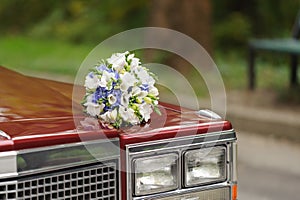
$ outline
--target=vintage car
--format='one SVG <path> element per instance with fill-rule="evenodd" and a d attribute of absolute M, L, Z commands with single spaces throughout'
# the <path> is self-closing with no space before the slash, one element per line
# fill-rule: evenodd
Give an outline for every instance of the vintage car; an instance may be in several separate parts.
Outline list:
<path fill-rule="evenodd" d="M 236 134 L 230 122 L 222 119 L 209 110 L 194 111 L 169 104 L 160 102 L 160 107 L 163 112 L 161 117 L 154 113 L 151 117 L 151 123 L 126 129 L 119 129 L 93 128 L 94 121 L 83 114 L 80 110 L 81 105 L 72 98 L 73 88 L 72 84 L 58 82 L 26 76 L 0 66 L 0 200 L 70 199 L 135 200 L 141 199 L 180 200 L 237 200 Z M 89 127 L 89 119 L 92 122 Z"/>

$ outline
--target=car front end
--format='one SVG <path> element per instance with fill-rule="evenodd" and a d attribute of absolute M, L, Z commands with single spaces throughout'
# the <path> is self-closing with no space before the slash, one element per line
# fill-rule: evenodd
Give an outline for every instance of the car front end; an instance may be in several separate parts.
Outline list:
<path fill-rule="evenodd" d="M 179 200 L 237 200 L 237 161 L 236 157 L 237 145 L 236 133 L 228 121 L 215 117 L 212 112 L 206 111 L 212 115 L 203 115 L 198 111 L 193 111 L 169 104 L 160 103 L 159 108 L 163 111 L 161 116 L 153 113 L 150 123 L 139 126 L 121 130 L 113 129 L 95 129 L 86 124 L 89 120 L 83 115 L 73 115 L 72 94 L 73 85 L 28 77 L 0 67 L 0 80 L 1 89 L 0 112 L 0 199 L 8 200 L 63 199 L 138 200 L 142 199 Z"/>

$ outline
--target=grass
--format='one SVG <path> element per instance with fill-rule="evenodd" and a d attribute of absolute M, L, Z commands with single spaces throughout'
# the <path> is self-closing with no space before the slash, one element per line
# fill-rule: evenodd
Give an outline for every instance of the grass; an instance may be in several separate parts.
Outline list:
<path fill-rule="evenodd" d="M 275 94 L 274 102 L 284 105 L 300 105 L 300 87 L 298 86 L 295 88 L 290 88 L 290 61 L 288 56 L 284 54 L 266 53 L 262 53 L 257 56 L 255 63 L 257 77 L 256 78 L 256 90 L 262 91 L 266 95 L 265 98 L 268 99 L 269 92 Z M 248 67 L 247 56 L 242 53 L 232 52 L 228 52 L 225 54 L 220 53 L 222 52 L 217 52 L 216 57 L 216 62 L 222 75 L 227 91 L 234 90 L 246 90 L 248 87 Z M 300 70 L 298 70 L 298 79 L 300 82 Z M 264 99 L 257 99 L 257 101 L 264 101 Z"/>
<path fill-rule="evenodd" d="M 23 72 L 29 71 L 36 72 L 45 72 L 55 74 L 74 76 L 76 75 L 77 70 L 87 54 L 91 51 L 92 47 L 87 45 L 74 45 L 59 41 L 45 40 L 36 40 L 24 37 L 2 37 L 0 40 L 0 65 L 4 66 L 8 68 Z"/>
<path fill-rule="evenodd" d="M 257 57 L 255 66 L 257 75 L 256 80 L 257 88 L 262 88 L 280 90 L 289 86 L 289 61 L 283 56 L 277 55 L 265 54 L 261 54 Z M 235 51 L 225 53 L 217 52 L 215 60 L 224 80 L 226 87 L 230 89 L 246 89 L 248 85 L 248 67 L 247 56 L 242 54 Z"/>
<path fill-rule="evenodd" d="M 30 72 L 45 73 L 57 75 L 66 75 L 74 78 L 81 63 L 92 49 L 95 46 L 84 44 L 78 45 L 66 43 L 67 42 L 48 40 L 37 40 L 19 36 L 17 37 L 4 37 L 0 38 L 0 65 L 4 66 L 11 69 L 23 72 Z M 287 57 L 270 54 L 265 55 L 263 54 L 258 57 L 256 64 L 257 70 L 257 87 L 259 88 L 272 89 L 284 94 L 283 96 L 288 96 L 286 90 L 289 85 L 289 62 Z M 248 76 L 247 78 L 247 58 L 246 53 L 236 51 L 228 52 L 217 51 L 215 53 L 215 61 L 223 78 L 224 83 L 227 91 L 234 90 L 245 90 L 247 87 Z M 196 88 L 199 96 L 206 96 L 207 90 L 203 81 Z M 191 75 L 189 79 L 193 81 L 193 77 Z M 196 82 L 198 83 L 199 79 L 197 78 Z M 293 94 L 298 97 L 300 95 Z"/>

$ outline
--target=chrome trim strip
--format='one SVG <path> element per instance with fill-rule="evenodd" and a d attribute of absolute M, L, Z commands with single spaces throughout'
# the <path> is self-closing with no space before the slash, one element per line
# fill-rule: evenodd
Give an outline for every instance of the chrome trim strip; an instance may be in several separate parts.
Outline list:
<path fill-rule="evenodd" d="M 87 145 L 95 144 L 99 143 L 108 142 L 106 141 L 113 142 L 119 142 L 119 138 L 115 138 L 111 139 L 107 139 L 93 140 L 84 142 L 80 142 L 64 144 L 56 145 L 45 147 L 40 147 L 28 149 L 20 150 L 19 149 L 18 154 L 22 154 L 29 153 L 38 152 L 48 150 L 52 150 L 62 148 L 73 147 Z"/>
<path fill-rule="evenodd" d="M 191 136 L 178 137 L 161 140 L 158 140 L 154 142 L 153 141 L 140 143 L 126 145 L 132 147 L 133 147 L 145 145 L 150 144 L 155 144 L 162 143 L 166 141 L 168 142 L 169 141 L 185 140 L 197 137 L 203 137 L 212 136 L 216 136 L 224 134 L 231 134 L 235 133 L 234 129 L 229 129 L 231 130 L 221 131 L 217 131 L 204 134 L 190 135 Z"/>
<path fill-rule="evenodd" d="M 117 156 L 111 156 L 111 157 L 99 160 L 97 158 L 97 160 L 81 162 L 78 162 L 62 165 L 48 167 L 44 167 L 40 169 L 27 170 L 27 171 L 18 172 L 18 175 L 30 175 L 38 173 L 43 173 L 45 172 L 59 170 L 67 168 L 75 167 L 77 166 L 91 164 L 99 162 L 104 162 L 108 160 L 118 159 L 119 161 L 119 157 Z"/>
<path fill-rule="evenodd" d="M 145 152 L 145 148 L 149 149 L 150 147 L 154 147 L 158 145 L 166 144 L 167 148 L 177 148 L 186 146 L 190 146 L 189 147 L 201 144 L 202 145 L 208 145 L 217 141 L 217 143 L 226 142 L 228 142 L 236 140 L 236 136 L 234 130 L 232 129 L 233 130 L 216 132 L 205 134 L 201 134 L 175 138 L 161 140 L 149 142 L 145 142 L 127 145 L 126 146 L 131 155 L 137 154 L 142 151 Z M 147 150 L 147 152 L 156 151 L 161 149 L 154 149 L 152 150 Z"/>
<path fill-rule="evenodd" d="M 0 136 L 1 136 L 9 140 L 12 138 L 8 135 L 8 134 L 1 130 L 0 131 Z"/>
<path fill-rule="evenodd" d="M 132 199 L 133 190 L 132 192 L 132 190 L 134 186 L 134 184 L 131 178 L 132 176 L 132 172 L 131 161 L 129 160 L 130 156 L 129 155 L 129 151 L 126 145 L 126 160 L 125 158 L 126 162 L 126 169 L 125 169 L 127 173 L 126 174 L 126 178 L 127 182 L 126 187 L 127 188 L 126 191 L 127 195 L 126 193 L 127 198 L 125 199 L 129 200 Z"/>
<path fill-rule="evenodd" d="M 9 151 L 11 152 L 1 152 L 0 155 L 0 178 L 7 178 L 12 176 L 16 176 L 18 175 L 17 168 L 17 162 L 16 155 L 17 157 L 17 152 L 13 151 Z"/>
<path fill-rule="evenodd" d="M 52 170 L 57 170 L 65 168 L 72 167 L 80 165 L 88 164 L 105 161 L 112 159 L 118 159 L 118 161 L 120 156 L 119 153 L 120 153 L 119 148 L 119 139 L 108 140 L 104 139 L 106 140 L 98 140 L 85 142 L 69 144 L 60 145 L 52 146 L 51 148 L 47 147 L 38 148 L 26 150 L 22 150 L 18 152 L 19 157 L 20 156 L 24 156 L 37 153 L 42 152 L 53 151 L 61 149 L 64 150 L 68 151 L 68 148 L 72 148 L 81 147 L 86 148 L 86 155 L 90 155 L 94 158 L 85 160 L 72 162 L 68 163 L 63 163 L 55 165 L 50 166 L 46 166 L 39 168 L 34 168 L 31 170 L 20 171 L 19 174 L 22 175 L 27 175 L 37 173 L 46 172 Z M 107 144 L 111 144 L 110 143 L 113 145 L 117 145 L 117 151 L 116 151 L 108 149 L 106 150 L 112 153 L 107 155 L 101 154 L 103 155 L 99 154 L 100 157 L 95 157 L 94 152 L 90 152 L 88 145 L 95 145 L 99 146 Z M 84 157 L 85 154 L 80 155 Z M 94 149 L 97 147 L 93 147 Z M 115 143 L 117 144 L 112 144 Z M 50 152 L 49 155 L 51 154 Z"/>
<path fill-rule="evenodd" d="M 224 140 L 216 142 L 215 141 L 211 142 L 206 142 L 193 144 L 187 145 L 181 145 L 177 146 L 169 147 L 158 149 L 149 150 L 140 152 L 130 153 L 131 156 L 136 156 L 141 154 L 144 155 L 153 154 L 161 152 L 173 150 L 174 151 L 178 149 L 179 148 L 183 150 L 181 151 L 185 151 L 189 149 L 202 148 L 207 148 L 215 146 L 218 146 L 226 143 L 227 142 L 231 142 L 234 140 L 230 139 L 226 139 L 228 140 Z"/>
<path fill-rule="evenodd" d="M 139 197 L 135 197 L 131 199 L 133 200 L 144 200 L 157 199 L 165 197 L 171 197 L 173 196 L 185 194 L 199 192 L 209 190 L 217 189 L 227 187 L 231 187 L 232 185 L 231 183 L 223 182 L 224 183 L 220 183 L 212 185 L 202 186 L 201 188 L 199 187 L 190 188 L 178 190 L 168 192 L 157 194 L 145 196 Z M 231 197 L 231 189 L 229 192 Z"/>
<path fill-rule="evenodd" d="M 232 145 L 232 180 L 233 182 L 237 182 L 237 178 L 238 174 L 237 169 L 237 148 L 238 150 L 237 146 L 237 142 L 233 142 Z"/>
<path fill-rule="evenodd" d="M 31 170 L 18 171 L 18 156 L 23 156 L 27 154 L 34 153 L 44 152 L 46 153 L 47 151 L 63 149 L 88 145 L 93 145 L 98 144 L 100 145 L 109 142 L 116 143 L 118 150 L 119 148 L 119 138 L 113 138 L 115 139 L 96 140 L 84 142 L 73 143 L 43 147 L 28 149 L 18 151 L 2 152 L 0 154 L 0 178 L 11 178 L 16 177 L 20 175 L 29 175 L 39 173 L 47 172 L 51 170 L 57 170 L 87 164 L 93 164 L 91 163 L 101 162 L 113 159 L 121 160 L 120 159 L 119 151 L 117 151 L 117 154 L 104 156 L 104 157 L 92 159 L 93 160 L 87 160 L 80 162 L 81 161 L 76 161 L 65 164 L 49 166 L 47 166 L 40 168 L 35 168 Z"/>
<path fill-rule="evenodd" d="M 118 174 L 117 184 L 118 188 L 117 187 L 118 191 L 118 199 L 121 200 L 122 198 L 122 184 L 121 177 L 122 179 L 121 173 L 122 171 L 121 160 L 119 156 L 118 160 L 118 164 L 117 168 L 119 169 L 116 169 Z"/>
<path fill-rule="evenodd" d="M 198 114 L 198 115 L 207 117 L 213 119 L 222 119 L 221 116 L 214 112 L 210 110 L 206 109 L 202 109 L 198 111 L 195 112 Z"/>

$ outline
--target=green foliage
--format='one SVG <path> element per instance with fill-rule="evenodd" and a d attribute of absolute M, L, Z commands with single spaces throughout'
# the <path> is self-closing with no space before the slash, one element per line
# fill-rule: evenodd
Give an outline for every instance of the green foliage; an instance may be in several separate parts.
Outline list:
<path fill-rule="evenodd" d="M 229 14 L 228 17 L 219 22 L 219 24 L 214 27 L 214 36 L 217 40 L 215 45 L 218 47 L 224 47 L 240 46 L 244 46 L 246 43 L 251 34 L 251 25 L 249 20 L 246 16 L 239 12 L 234 12 Z"/>
<path fill-rule="evenodd" d="M 244 48 L 247 41 L 252 37 L 284 37 L 291 36 L 292 27 L 294 23 L 297 13 L 300 7 L 300 0 L 294 0 L 276 1 L 272 0 L 254 0 L 250 1 L 242 0 L 229 0 L 223 1 L 213 0 L 213 20 L 214 40 L 217 48 L 225 49 L 236 48 Z"/>
<path fill-rule="evenodd" d="M 49 0 L 45 1 L 35 0 L 1 0 L 0 7 L 0 34 L 24 34 L 36 38 L 49 38 L 79 43 L 88 42 L 95 44 L 112 35 L 128 29 L 144 26 L 146 26 L 150 10 L 150 1 L 144 0 L 59 0 Z M 228 0 L 224 1 L 215 0 L 211 1 L 213 7 L 213 33 L 215 46 L 222 49 L 235 48 L 235 47 L 242 48 L 250 37 L 276 37 L 289 36 L 298 10 L 300 6 L 300 0 L 294 0 L 277 1 L 271 0 L 254 0 L 250 1 L 242 0 Z"/>
<path fill-rule="evenodd" d="M 65 42 L 61 42 L 54 40 L 41 40 L 31 39 L 24 37 L 2 37 L 0 40 L 1 47 L 0 52 L 0 65 L 16 70 L 27 73 L 29 72 L 48 73 L 49 78 L 56 78 L 52 75 L 67 75 L 74 78 L 81 63 L 93 46 L 84 44 L 80 45 L 76 45 Z M 264 59 L 259 57 L 256 62 L 257 72 L 257 80 L 258 88 L 277 89 L 282 96 L 280 97 L 283 101 L 292 99 L 292 101 L 299 102 L 296 97 L 299 99 L 299 93 L 292 93 L 295 95 L 289 95 L 290 90 L 286 90 L 289 86 L 289 69 L 288 62 L 279 62 L 275 64 L 272 64 L 273 59 Z M 247 88 L 247 62 L 245 59 L 245 55 L 241 56 L 241 53 L 236 51 L 227 51 L 225 55 L 223 51 L 216 50 L 215 53 L 215 61 L 225 83 L 225 87 L 229 90 L 241 89 L 243 90 Z M 209 96 L 205 83 L 201 78 L 202 77 L 195 76 L 196 72 L 192 71 L 188 76 L 189 80 L 195 87 L 194 89 L 199 97 Z M 173 93 L 166 88 L 161 87 L 160 90 L 162 94 L 161 99 L 165 100 L 164 94 Z M 174 77 L 164 77 L 164 79 L 172 81 Z M 300 70 L 298 75 L 300 78 Z M 161 78 L 158 73 L 159 80 Z M 176 99 L 176 95 L 172 98 Z"/>
<path fill-rule="evenodd" d="M 12 34 L 24 33 L 36 38 L 52 38 L 74 42 L 98 42 L 112 35 L 124 30 L 141 26 L 146 23 L 145 22 L 147 14 L 148 1 L 144 0 L 111 0 L 107 1 L 91 0 L 66 0 L 62 1 L 58 0 L 41 1 L 37 0 L 2 0 L 0 6 L 0 18 L 1 22 L 0 29 L 0 33 L 5 34 Z"/>
<path fill-rule="evenodd" d="M 80 65 L 90 51 L 92 50 L 93 46 L 85 45 L 76 45 L 58 41 L 54 40 L 40 40 L 32 39 L 24 37 L 1 37 L 0 40 L 1 47 L 0 52 L 0 65 L 17 70 L 24 72 L 42 72 L 55 74 L 68 75 L 75 76 Z"/>
<path fill-rule="evenodd" d="M 215 61 L 221 74 L 225 84 L 226 88 L 230 90 L 235 89 L 246 89 L 248 86 L 248 64 L 245 56 L 241 56 L 241 52 L 232 50 L 226 52 L 226 54 L 222 51 L 216 51 L 215 56 Z M 257 84 L 257 88 L 261 88 L 282 91 L 286 90 L 289 86 L 289 62 L 278 62 L 275 64 L 272 63 L 273 59 L 263 59 L 263 57 L 258 57 L 256 61 Z M 297 75 L 300 76 L 300 73 Z M 273 56 L 274 59 L 274 53 Z"/>

